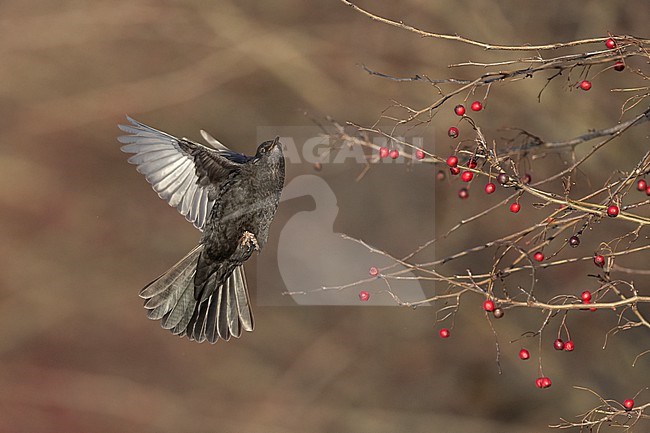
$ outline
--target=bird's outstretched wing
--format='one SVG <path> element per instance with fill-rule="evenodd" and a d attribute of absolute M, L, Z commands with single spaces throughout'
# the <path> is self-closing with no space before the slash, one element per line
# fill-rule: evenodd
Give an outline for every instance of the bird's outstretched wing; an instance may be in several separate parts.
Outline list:
<path fill-rule="evenodd" d="M 137 171 L 142 173 L 160 197 L 168 202 L 170 206 L 174 207 L 200 230 L 203 228 L 221 188 L 231 174 L 239 170 L 239 165 L 247 161 L 248 157 L 232 151 L 221 145 L 215 149 L 184 139 L 180 139 L 145 125 L 127 116 L 130 125 L 119 125 L 119 129 L 131 135 L 118 136 L 118 141 L 124 144 L 121 148 L 122 152 L 135 154 L 128 159 L 129 163 L 137 165 Z"/>

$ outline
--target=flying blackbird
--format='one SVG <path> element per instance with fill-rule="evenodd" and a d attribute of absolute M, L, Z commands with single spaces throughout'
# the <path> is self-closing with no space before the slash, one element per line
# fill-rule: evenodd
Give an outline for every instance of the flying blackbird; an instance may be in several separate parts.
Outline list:
<path fill-rule="evenodd" d="M 138 122 L 127 116 L 130 125 L 119 125 L 120 130 L 130 134 L 118 137 L 123 152 L 135 154 L 128 159 L 146 179 L 157 193 L 203 233 L 199 244 L 174 266 L 140 291 L 150 319 L 161 320 L 161 326 L 180 336 L 187 336 L 190 340 L 216 342 L 219 338 L 227 340 L 232 336 L 239 337 L 242 330 L 252 331 L 254 327 L 243 264 L 255 250 L 262 250 L 267 240 L 270 225 L 277 208 L 285 176 L 285 164 L 279 138 L 260 144 L 255 155 L 251 157 L 231 151 L 203 130 L 202 135 L 213 148 L 183 138 L 179 139 Z"/>

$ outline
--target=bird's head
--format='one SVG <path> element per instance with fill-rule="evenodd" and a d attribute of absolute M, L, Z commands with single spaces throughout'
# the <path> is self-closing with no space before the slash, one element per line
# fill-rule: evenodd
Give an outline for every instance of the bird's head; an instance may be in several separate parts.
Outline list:
<path fill-rule="evenodd" d="M 252 164 L 257 167 L 256 174 L 259 181 L 268 181 L 275 182 L 278 178 L 281 186 L 284 182 L 285 162 L 282 147 L 278 136 L 273 140 L 264 142 L 258 146 L 257 153 L 252 159 Z"/>
<path fill-rule="evenodd" d="M 256 164 L 262 163 L 260 164 L 275 166 L 284 166 L 284 157 L 282 149 L 282 145 L 279 140 L 279 136 L 273 140 L 265 141 L 258 146 L 256 154 L 253 159 Z"/>
<path fill-rule="evenodd" d="M 273 140 L 265 141 L 258 146 L 255 158 L 260 158 L 274 156 L 282 156 L 282 146 L 279 140 L 279 137 L 277 137 Z"/>

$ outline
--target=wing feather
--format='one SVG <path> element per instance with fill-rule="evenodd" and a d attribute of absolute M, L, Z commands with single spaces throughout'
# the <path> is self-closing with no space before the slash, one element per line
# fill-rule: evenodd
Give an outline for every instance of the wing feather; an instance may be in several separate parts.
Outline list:
<path fill-rule="evenodd" d="M 238 170 L 240 164 L 249 158 L 232 151 L 214 140 L 219 147 L 215 149 L 184 139 L 179 139 L 173 136 L 143 124 L 127 116 L 129 125 L 118 125 L 121 130 L 128 134 L 118 137 L 118 141 L 123 144 L 121 151 L 133 154 L 127 161 L 137 166 L 137 171 L 144 175 L 158 195 L 174 207 L 200 230 L 204 228 L 207 218 L 211 211 L 220 189 L 232 173 Z"/>

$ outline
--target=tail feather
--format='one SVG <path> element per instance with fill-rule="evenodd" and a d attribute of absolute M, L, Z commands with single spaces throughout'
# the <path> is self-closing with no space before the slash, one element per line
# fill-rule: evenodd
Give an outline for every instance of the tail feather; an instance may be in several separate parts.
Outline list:
<path fill-rule="evenodd" d="M 195 283 L 196 267 L 204 246 L 199 245 L 165 273 L 141 290 L 140 295 L 144 299 L 148 317 L 154 320 L 161 320 L 161 326 L 176 335 L 186 336 L 191 340 L 201 342 L 207 340 L 213 344 L 220 338 L 228 341 L 231 336 L 238 338 L 241 334 L 241 330 L 252 331 L 254 327 L 253 319 L 249 305 L 247 286 L 242 265 L 236 267 L 224 283 L 218 286 L 217 272 L 209 275 L 202 285 L 204 289 L 199 294 L 202 299 L 197 302 Z M 205 291 L 212 292 L 210 296 L 205 297 Z"/>
<path fill-rule="evenodd" d="M 204 302 L 196 305 L 195 310 L 188 326 L 187 333 L 188 337 L 192 340 L 199 342 L 203 342 L 205 339 L 205 327 L 208 308 L 210 302 Z"/>
<path fill-rule="evenodd" d="M 225 282 L 223 287 L 219 292 L 219 301 L 216 307 L 217 311 L 217 315 L 216 326 L 211 326 L 212 329 L 217 329 L 219 336 L 225 340 L 229 340 L 232 334 L 230 328 L 228 321 L 227 312 L 228 304 L 229 300 L 228 295 L 229 288 L 232 284 L 232 277 Z M 215 337 L 213 333 L 213 340 Z"/>
<path fill-rule="evenodd" d="M 230 278 L 223 285 L 221 289 L 214 293 L 207 301 L 208 305 L 207 315 L 205 321 L 205 335 L 209 342 L 215 342 L 219 337 L 227 341 L 233 334 L 227 320 L 226 311 L 228 303 L 228 292 L 230 285 Z"/>
<path fill-rule="evenodd" d="M 236 306 L 241 324 L 246 331 L 253 331 L 254 327 L 254 320 L 249 306 L 249 302 L 247 284 L 244 272 L 243 266 L 239 265 L 233 272 L 231 278 L 233 278 Z"/>
<path fill-rule="evenodd" d="M 192 283 L 188 283 L 182 293 L 182 294 L 168 311 L 166 311 L 161 321 L 161 326 L 165 329 L 173 329 L 177 327 L 186 327 L 193 311 L 196 305 L 196 301 L 193 297 Z M 189 279 L 191 282 L 191 275 Z"/>
<path fill-rule="evenodd" d="M 150 283 L 141 290 L 139 296 L 145 299 L 153 298 L 154 296 L 159 295 L 163 292 L 168 289 L 171 284 L 189 267 L 195 268 L 196 262 L 200 254 L 203 249 L 203 245 L 198 245 L 184 257 L 167 271 L 159 277 Z"/>
<path fill-rule="evenodd" d="M 178 278 L 172 281 L 165 291 L 149 299 L 145 303 L 145 308 L 150 310 L 148 313 L 148 317 L 153 320 L 158 320 L 166 318 L 163 322 L 163 327 L 168 329 L 165 323 L 169 320 L 168 317 L 172 315 L 177 315 L 183 311 L 193 299 L 192 292 L 188 293 L 188 288 L 190 288 L 194 272 L 191 266 L 188 266 L 179 274 Z M 178 306 L 186 306 L 179 311 Z"/>
<path fill-rule="evenodd" d="M 231 332 L 233 336 L 238 337 L 241 335 L 241 330 L 239 324 L 239 316 L 237 310 L 235 288 L 235 281 L 229 281 L 227 293 L 226 314 L 226 321 Z M 233 272 L 239 272 L 239 269 L 237 269 Z"/>

